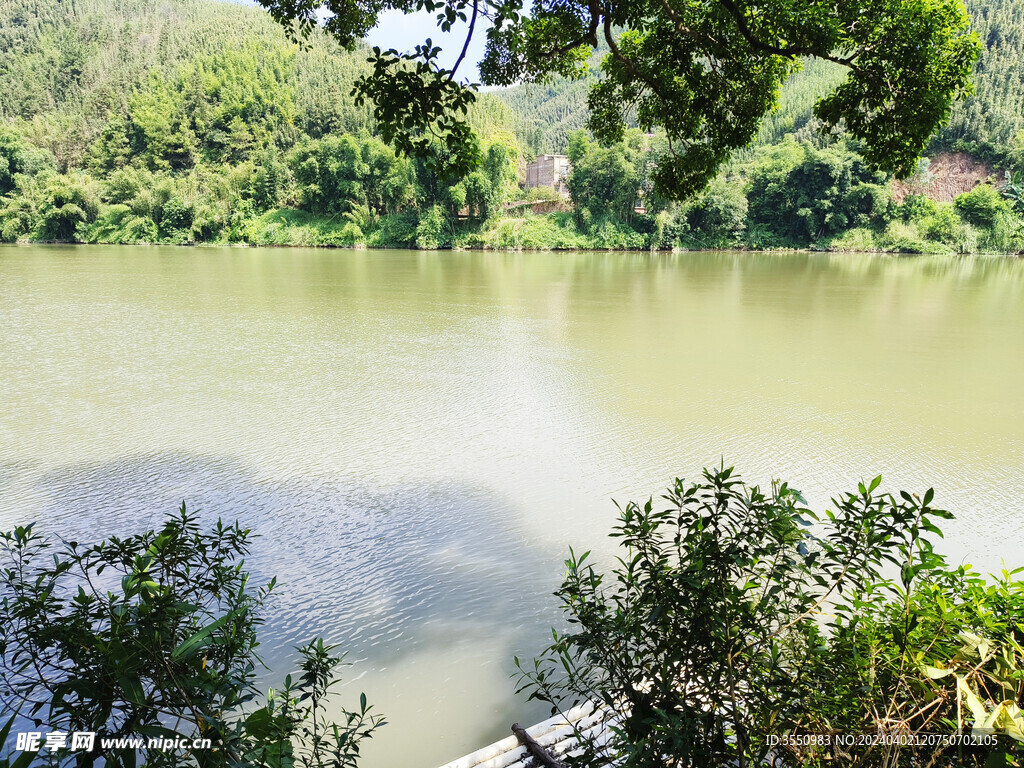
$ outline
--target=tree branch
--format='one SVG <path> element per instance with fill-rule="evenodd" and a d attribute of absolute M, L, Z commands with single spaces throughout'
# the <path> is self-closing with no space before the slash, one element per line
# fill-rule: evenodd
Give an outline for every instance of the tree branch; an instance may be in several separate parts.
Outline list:
<path fill-rule="evenodd" d="M 754 36 L 743 13 L 737 6 L 733 0 L 718 0 L 721 6 L 726 9 L 736 22 L 738 30 L 751 47 L 758 51 L 790 58 L 801 56 L 811 56 L 830 61 L 847 67 L 855 71 L 861 71 L 853 63 L 860 52 L 856 52 L 845 58 L 823 53 L 810 47 L 786 46 L 778 46 L 767 43 Z"/>
<path fill-rule="evenodd" d="M 473 0 L 472 16 L 470 22 L 466 38 L 460 54 L 449 74 L 449 80 L 453 80 L 458 69 L 467 55 L 468 48 L 473 35 L 479 8 L 479 0 Z"/>

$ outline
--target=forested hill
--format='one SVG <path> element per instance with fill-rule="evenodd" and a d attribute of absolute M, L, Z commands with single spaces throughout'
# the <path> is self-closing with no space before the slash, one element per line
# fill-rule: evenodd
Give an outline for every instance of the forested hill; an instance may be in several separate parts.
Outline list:
<path fill-rule="evenodd" d="M 1019 0 L 966 0 L 966 4 L 985 49 L 975 69 L 975 94 L 955 106 L 950 122 L 934 140 L 931 151 L 964 150 L 986 161 L 1017 166 L 1024 160 L 1024 3 Z M 585 126 L 587 114 L 586 97 L 590 82 L 557 79 L 548 84 L 520 86 L 499 93 L 500 97 L 520 116 L 528 146 L 542 152 L 565 152 L 569 131 Z M 779 110 L 764 122 L 759 140 L 760 144 L 775 144 L 786 134 L 798 132 L 807 125 L 806 135 L 813 129 L 811 110 L 816 100 L 839 82 L 844 75 L 843 67 L 814 60 L 791 77 L 784 89 Z M 591 67 L 591 77 L 597 77 L 598 68 L 596 60 Z"/>
<path fill-rule="evenodd" d="M 371 108 L 355 106 L 350 93 L 354 79 L 367 68 L 364 52 L 346 53 L 324 36 L 316 36 L 306 51 L 288 43 L 280 27 L 260 9 L 212 0 L 3 0 L 0 4 L 0 123 L 16 123 L 18 134 L 53 153 L 61 170 L 82 165 L 90 145 L 115 121 L 131 114 L 136 130 L 150 133 L 156 142 L 148 142 L 163 155 L 200 152 L 212 160 L 241 152 L 272 134 L 285 146 L 298 138 L 374 130 Z M 499 100 L 484 94 L 470 117 L 476 130 L 484 135 L 516 121 Z"/>
<path fill-rule="evenodd" d="M 0 0 L 0 242 L 185 243 L 418 247 L 611 248 L 801 247 L 912 252 L 1016 252 L 1024 248 L 1024 76 L 1024 1 L 972 0 L 978 32 L 988 47 L 978 67 L 976 94 L 960 106 L 932 149 L 967 149 L 988 166 L 959 155 L 970 179 L 939 200 L 927 197 L 934 180 L 926 164 L 896 193 L 886 175 L 867 168 L 854 142 L 828 141 L 816 132 L 811 107 L 844 73 L 824 62 L 810 62 L 785 85 L 780 108 L 764 122 L 758 147 L 740 152 L 708 189 L 681 204 L 660 198 L 649 179 L 662 137 L 630 129 L 620 144 L 604 148 L 573 129 L 584 126 L 588 81 L 561 81 L 480 95 L 467 116 L 480 141 L 482 164 L 456 178 L 443 170 L 449 148 L 440 140 L 430 147 L 438 164 L 402 157 L 377 137 L 371 109 L 354 105 L 351 85 L 368 66 L 365 49 L 346 53 L 321 34 L 300 50 L 261 9 L 215 0 Z M 567 200 L 553 187 L 524 189 L 517 183 L 531 154 L 565 150 L 572 160 Z M 993 167 L 1016 171 L 1009 183 L 985 183 Z M 590 78 L 598 76 L 599 53 L 592 58 Z"/>
<path fill-rule="evenodd" d="M 289 130 L 309 138 L 374 128 L 369 107 L 355 107 L 350 96 L 352 82 L 367 66 L 362 52 L 345 53 L 324 36 L 314 40 L 310 50 L 299 51 L 287 43 L 279 27 L 260 9 L 209 0 L 5 0 L 0 5 L 0 122 L 19 121 L 19 134 L 54 153 L 62 170 L 80 164 L 88 147 L 115 116 L 140 110 L 204 111 L 204 101 L 221 105 L 207 118 L 215 123 L 214 139 L 230 143 L 231 121 L 238 118 L 251 132 Z M 985 49 L 975 74 L 975 94 L 956 107 L 949 124 L 934 141 L 932 150 L 960 149 L 986 160 L 1018 166 L 1024 157 L 1024 4 L 1018 0 L 966 0 Z M 593 58 L 589 79 L 518 87 L 482 96 L 471 118 L 484 135 L 498 128 L 513 128 L 527 153 L 566 152 L 569 132 L 586 125 L 586 90 L 598 72 L 599 56 Z M 787 82 L 779 111 L 766 120 L 758 143 L 775 144 L 787 133 L 812 134 L 811 109 L 816 99 L 844 76 L 840 67 L 822 62 L 811 62 Z M 170 133 L 166 141 L 189 143 L 189 135 Z M 231 93 L 218 92 L 217 78 L 230 82 Z M 249 78 L 223 77 L 225 68 Z M 235 134 L 245 133 L 236 121 Z"/>

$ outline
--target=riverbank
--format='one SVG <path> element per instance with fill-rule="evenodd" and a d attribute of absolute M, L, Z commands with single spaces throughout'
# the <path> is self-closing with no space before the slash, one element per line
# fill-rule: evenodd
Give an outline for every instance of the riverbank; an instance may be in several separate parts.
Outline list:
<path fill-rule="evenodd" d="M 248 218 L 215 239 L 197 240 L 180 231 L 160 237 L 157 228 L 139 225 L 138 217 L 127 215 L 122 206 L 106 206 L 91 224 L 80 226 L 71 240 L 47 240 L 24 237 L 15 241 L 21 244 L 165 245 L 235 247 L 374 248 L 394 249 L 447 250 L 584 251 L 648 251 L 677 252 L 715 250 L 750 252 L 839 252 L 948 255 L 959 254 L 1019 255 L 1021 251 L 1002 251 L 980 247 L 977 233 L 962 233 L 952 242 L 928 238 L 910 224 L 895 221 L 883 229 L 855 228 L 809 245 L 772 241 L 766 245 L 755 233 L 729 237 L 668 236 L 656 226 L 639 228 L 608 222 L 588 232 L 581 232 L 571 211 L 530 214 L 487 221 L 462 221 L 443 226 L 430 243 L 421 236 L 417 215 L 407 213 L 378 216 L 362 227 L 347 218 L 317 216 L 299 210 L 283 208 Z"/>

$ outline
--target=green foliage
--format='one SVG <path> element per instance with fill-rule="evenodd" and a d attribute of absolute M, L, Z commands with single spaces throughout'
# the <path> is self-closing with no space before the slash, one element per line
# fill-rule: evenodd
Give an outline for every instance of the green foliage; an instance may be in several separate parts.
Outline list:
<path fill-rule="evenodd" d="M 941 128 L 928 151 L 962 150 L 1003 167 L 1017 169 L 1024 165 L 1024 6 L 1012 0 L 965 0 L 971 24 L 983 46 L 972 76 L 973 91 L 953 106 L 948 124 Z M 533 152 L 566 152 L 568 131 L 585 125 L 587 118 L 586 93 L 597 77 L 597 66 L 591 65 L 591 73 L 582 81 L 568 81 L 557 77 L 546 83 L 521 85 L 499 94 L 524 119 L 523 136 L 536 136 L 536 144 L 527 143 Z M 786 134 L 812 141 L 820 148 L 822 123 L 813 114 L 814 105 L 841 84 L 847 71 L 842 65 L 820 59 L 803 59 L 801 69 L 790 76 L 783 87 L 777 109 L 763 119 L 757 141 L 758 145 L 770 145 L 782 140 Z M 737 155 L 746 159 L 746 151 Z"/>
<path fill-rule="evenodd" d="M 358 79 L 353 90 L 357 103 L 371 99 L 383 137 L 404 152 L 434 159 L 435 138 L 456 152 L 446 162 L 464 174 L 478 163 L 477 148 L 463 115 L 475 98 L 472 90 L 455 79 L 481 14 L 492 22 L 480 71 L 486 84 L 501 85 L 542 81 L 551 76 L 581 77 L 601 35 L 609 50 L 602 63 L 603 78 L 592 85 L 588 98 L 591 131 L 606 145 L 620 142 L 631 115 L 644 130 L 664 129 L 674 149 L 660 154 L 652 179 L 663 196 L 681 200 L 705 186 L 732 152 L 754 141 L 763 118 L 777 105 L 779 88 L 803 56 L 828 60 L 847 68 L 847 78 L 814 108 L 819 119 L 831 127 L 844 123 L 848 132 L 864 142 L 867 161 L 905 174 L 917 160 L 931 134 L 947 118 L 954 99 L 963 95 L 979 48 L 960 0 L 885 0 L 867 8 L 778 2 L 768 7 L 684 2 L 662 8 L 633 3 L 612 7 L 582 2 L 555 4 L 536 2 L 528 10 L 522 0 L 384 2 L 363 7 L 339 0 L 259 0 L 298 39 L 311 37 L 322 13 L 325 31 L 350 50 L 386 10 L 437 12 L 438 28 L 447 33 L 459 21 L 469 24 L 462 53 L 450 70 L 437 64 L 440 49 L 429 37 L 410 54 L 374 49 L 370 61 L 374 71 Z"/>
<path fill-rule="evenodd" d="M 984 47 L 973 76 L 973 93 L 954 107 L 949 123 L 937 136 L 934 149 L 962 149 L 999 165 L 1016 168 L 1022 165 L 1024 142 L 1024 66 L 1024 7 L 1012 0 L 966 0 L 973 26 Z"/>
<path fill-rule="evenodd" d="M 578 232 L 573 215 L 562 213 L 540 216 L 527 213 L 520 218 L 503 218 L 491 228 L 482 231 L 480 245 L 498 249 L 591 249 L 596 247 L 590 237 Z"/>
<path fill-rule="evenodd" d="M 762 125 L 760 142 L 773 141 L 788 131 L 797 137 L 776 152 L 793 157 L 770 170 L 771 152 L 745 153 L 706 192 L 676 206 L 654 191 L 655 178 L 665 167 L 666 137 L 628 129 L 619 143 L 604 148 L 580 133 L 572 150 L 575 222 L 515 216 L 504 204 L 543 193 L 518 189 L 525 148 L 566 149 L 570 128 L 582 126 L 588 83 L 557 76 L 547 84 L 523 85 L 503 94 L 481 94 L 466 112 L 479 165 L 467 172 L 458 141 L 430 135 L 427 155 L 410 162 L 372 133 L 378 128 L 371 109 L 355 105 L 349 94 L 358 79 L 372 72 L 362 51 L 347 52 L 327 35 L 312 35 L 298 48 L 289 44 L 274 21 L 255 9 L 189 0 L 143 0 L 130 6 L 99 1 L 13 0 L 0 8 L 0 46 L 12 56 L 0 56 L 0 126 L 0 240 L 51 239 L 94 242 L 297 244 L 335 246 L 413 244 L 422 218 L 425 242 L 471 247 L 630 248 L 781 246 L 848 247 L 853 240 L 839 238 L 851 228 L 870 231 L 874 248 L 1015 251 L 1021 247 L 1019 215 L 1002 210 L 986 226 L 964 223 L 957 212 L 895 210 L 880 176 L 872 175 L 852 148 L 830 147 L 814 129 L 822 123 L 810 114 L 811 104 L 839 83 L 847 68 L 832 61 L 803 57 L 784 88 L 778 110 Z M 607 41 L 588 58 L 571 54 L 565 61 L 595 76 L 610 48 Z M 776 200 L 758 185 L 775 173 Z M 435 206 L 444 218 L 438 239 L 431 232 Z M 895 214 L 915 227 L 903 230 L 889 222 Z M 743 178 L 752 181 L 749 201 L 741 190 Z M 167 8 L 175 13 L 175 24 L 163 23 Z M 636 113 L 628 113 L 625 124 L 636 125 Z M 60 170 L 65 182 L 51 181 Z"/>
<path fill-rule="evenodd" d="M 542 82 L 519 84 L 497 91 L 496 96 L 507 105 L 518 124 L 517 133 L 529 153 L 536 155 L 567 152 L 570 133 L 586 129 L 588 116 L 587 95 L 590 87 L 600 74 L 600 61 L 606 50 L 600 48 L 590 57 L 586 76 L 580 79 L 563 77 L 555 75 Z"/>
<path fill-rule="evenodd" d="M 959 195 L 954 201 L 954 208 L 967 223 L 978 228 L 991 229 L 995 224 L 999 214 L 1010 210 L 1010 206 L 992 185 L 980 184 L 970 191 Z"/>
<path fill-rule="evenodd" d="M 102 738 L 210 738 L 215 749 L 193 752 L 145 748 L 141 753 L 145 765 L 265 766 L 354 766 L 361 741 L 383 722 L 361 699 L 359 710 L 343 712 L 340 726 L 324 721 L 324 702 L 341 659 L 321 639 L 300 649 L 302 674 L 294 682 L 289 675 L 282 690 L 260 705 L 254 684 L 261 610 L 276 581 L 253 589 L 242 563 L 251 539 L 249 530 L 219 522 L 205 533 L 183 504 L 179 514 L 168 519 L 161 529 L 91 545 L 48 540 L 28 525 L 0 535 L 2 606 L 6 619 L 0 627 L 1 696 L 16 712 L 62 731 L 90 731 L 98 733 L 92 752 L 79 754 L 58 751 L 54 764 L 135 766 L 138 758 L 133 748 L 103 746 Z"/>
<path fill-rule="evenodd" d="M 686 216 L 690 240 L 696 239 L 709 247 L 728 247 L 740 244 L 747 225 L 748 202 L 739 183 L 719 179 L 712 183 L 701 195 L 697 197 L 687 211 Z"/>
<path fill-rule="evenodd" d="M 87 176 L 49 175 L 42 185 L 36 207 L 37 221 L 34 234 L 37 239 L 45 241 L 73 241 L 84 227 L 96 219 L 99 206 L 99 195 L 95 184 Z"/>
<path fill-rule="evenodd" d="M 571 134 L 569 149 L 570 173 L 567 186 L 578 215 L 578 223 L 585 228 L 593 224 L 587 217 L 599 218 L 610 217 L 617 222 L 632 224 L 637 217 L 634 209 L 640 201 L 651 216 L 666 205 L 659 195 L 651 194 L 654 165 L 651 139 L 637 131 L 631 131 L 624 141 L 605 147 L 598 145 L 581 132 Z"/>
<path fill-rule="evenodd" d="M 920 229 L 915 224 L 898 221 L 892 221 L 875 239 L 879 250 L 901 253 L 917 253 L 940 252 L 949 251 L 941 246 L 929 242 L 921 236 Z"/>
<path fill-rule="evenodd" d="M 304 209 L 314 213 L 333 215 L 340 214 L 358 205 L 366 205 L 378 213 L 390 213 L 398 211 L 412 199 L 413 190 L 411 172 L 408 162 L 396 157 L 393 151 L 377 139 L 369 137 L 331 136 L 299 144 L 288 159 L 298 187 L 299 201 Z"/>
<path fill-rule="evenodd" d="M 502 203 L 512 200 L 518 192 L 517 172 L 521 151 L 518 143 L 509 133 L 494 135 L 485 152 L 481 168 L 465 178 L 466 196 L 469 217 L 485 221 L 495 216 L 500 212 Z"/>
<path fill-rule="evenodd" d="M 49 169 L 53 169 L 53 159 L 34 147 L 25 143 L 21 137 L 9 129 L 0 129 L 0 196 L 10 193 L 16 188 L 18 175 L 33 175 Z"/>
<path fill-rule="evenodd" d="M 936 214 L 937 208 L 935 202 L 923 195 L 908 195 L 899 209 L 899 215 L 905 222 L 920 221 Z"/>
<path fill-rule="evenodd" d="M 828 249 L 836 251 L 863 252 L 869 252 L 877 250 L 876 235 L 872 230 L 862 227 L 847 230 L 840 235 L 831 238 L 828 242 Z"/>
<path fill-rule="evenodd" d="M 441 206 L 435 204 L 424 213 L 421 217 L 417 226 L 415 242 L 417 248 L 426 249 L 437 249 L 448 242 L 447 238 L 448 230 L 446 218 Z"/>
<path fill-rule="evenodd" d="M 962 725 L 957 704 L 966 688 L 978 700 L 1017 702 L 1021 694 L 1021 633 L 1024 629 L 1024 585 L 1008 573 L 991 585 L 964 566 L 948 567 L 930 539 L 941 533 L 935 522 L 953 515 L 932 506 L 933 494 L 877 494 L 881 477 L 837 498 L 820 519 L 804 507 L 800 493 L 777 481 L 766 491 L 744 484 L 732 469 L 720 468 L 689 484 L 678 479 L 660 504 L 626 504 L 611 535 L 621 541 L 622 551 L 612 571 L 598 571 L 584 554 L 569 553 L 564 582 L 556 593 L 569 620 L 566 629 L 553 631 L 553 644 L 533 663 L 519 663 L 521 688 L 558 711 L 588 700 L 614 713 L 608 739 L 587 740 L 570 765 L 675 766 L 845 766 L 984 765 L 989 753 L 1020 756 L 1013 708 L 998 725 L 997 747 L 969 746 L 950 751 L 940 744 L 850 746 L 798 740 L 772 744 L 768 735 L 956 733 Z"/>
<path fill-rule="evenodd" d="M 800 245 L 836 234 L 852 226 L 883 226 L 896 211 L 887 190 L 880 186 L 885 177 L 870 169 L 859 156 L 840 146 L 819 151 L 808 145 L 787 141 L 762 153 L 747 171 L 750 181 L 748 196 L 751 223 Z"/>
<path fill-rule="evenodd" d="M 377 247 L 410 247 L 415 245 L 418 222 L 415 213 L 403 213 L 381 217 L 374 231 L 367 240 L 367 245 Z"/>

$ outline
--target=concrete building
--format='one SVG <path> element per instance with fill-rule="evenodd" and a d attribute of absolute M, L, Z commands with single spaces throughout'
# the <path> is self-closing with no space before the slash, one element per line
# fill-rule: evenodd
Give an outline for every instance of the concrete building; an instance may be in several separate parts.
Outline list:
<path fill-rule="evenodd" d="M 563 197 L 569 197 L 567 183 L 570 167 L 568 157 L 564 155 L 549 155 L 540 155 L 534 162 L 528 164 L 526 174 L 526 189 L 544 186 L 553 187 Z"/>

